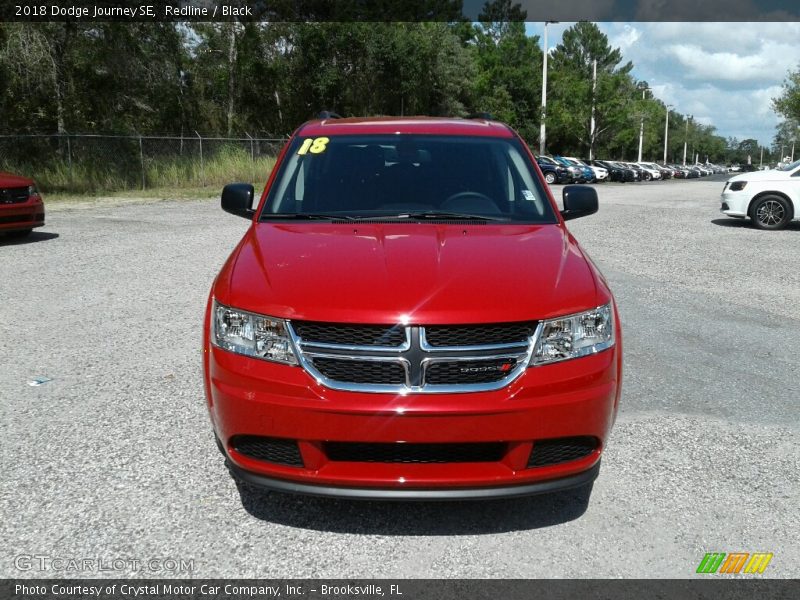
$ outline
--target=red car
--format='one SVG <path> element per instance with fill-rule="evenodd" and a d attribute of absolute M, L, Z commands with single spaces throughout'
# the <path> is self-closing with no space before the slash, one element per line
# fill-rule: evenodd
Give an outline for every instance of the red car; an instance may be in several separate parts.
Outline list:
<path fill-rule="evenodd" d="M 566 186 L 563 191 L 564 210 L 559 211 L 530 150 L 511 128 L 494 120 L 422 118 L 322 119 L 303 124 L 286 144 L 255 209 L 253 186 L 235 183 L 224 188 L 221 208 L 252 223 L 213 283 L 204 322 L 204 383 L 213 429 L 234 478 L 252 486 L 294 493 L 376 499 L 455 499 L 517 496 L 591 485 L 599 471 L 600 457 L 616 416 L 622 375 L 621 332 L 615 302 L 606 282 L 563 223 L 598 210 L 597 193 L 589 186 Z"/>
<path fill-rule="evenodd" d="M 26 236 L 32 232 L 33 228 L 44 226 L 44 204 L 33 180 L 8 173 L 0 172 L 0 234 L 4 233 L 18 237 Z"/>

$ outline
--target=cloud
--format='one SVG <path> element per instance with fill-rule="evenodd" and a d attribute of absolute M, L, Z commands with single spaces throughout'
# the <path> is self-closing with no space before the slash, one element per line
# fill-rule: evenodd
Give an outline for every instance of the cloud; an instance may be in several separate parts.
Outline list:
<path fill-rule="evenodd" d="M 800 23 L 736 23 L 732 22 L 682 23 L 605 23 L 600 25 L 612 45 L 621 49 L 625 60 L 633 61 L 635 78 L 648 81 L 656 96 L 682 114 L 692 114 L 698 122 L 716 127 L 719 134 L 726 137 L 753 138 L 766 145 L 771 142 L 779 118 L 771 108 L 772 98 L 780 94 L 780 87 L 789 70 L 797 69 L 800 58 Z"/>

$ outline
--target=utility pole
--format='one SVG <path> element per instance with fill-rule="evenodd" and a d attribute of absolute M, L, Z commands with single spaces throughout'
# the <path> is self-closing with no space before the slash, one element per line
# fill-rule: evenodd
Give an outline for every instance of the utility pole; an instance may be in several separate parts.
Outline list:
<path fill-rule="evenodd" d="M 548 24 L 555 24 L 559 21 L 545 21 L 544 25 L 543 46 L 543 65 L 542 86 L 541 109 L 539 150 L 539 154 L 542 155 L 545 153 L 546 141 L 546 98 L 547 90 L 548 58 L 548 53 L 547 28 Z"/>
<path fill-rule="evenodd" d="M 593 72 L 592 95 L 591 117 L 590 128 L 590 135 L 589 158 L 590 162 L 593 158 L 593 151 L 595 136 L 595 119 L 596 97 L 597 66 L 597 62 L 596 58 L 593 62 Z"/>
<path fill-rule="evenodd" d="M 668 139 L 669 117 L 670 109 L 673 105 L 666 105 L 665 131 L 664 148 L 663 160 L 663 164 L 666 165 L 667 161 L 668 145 Z"/>
<path fill-rule="evenodd" d="M 760 159 L 759 168 L 760 170 L 763 165 L 763 159 L 764 147 L 762 146 L 760 150 Z"/>
<path fill-rule="evenodd" d="M 644 105 L 643 105 L 641 114 L 640 133 L 639 137 L 638 162 L 642 162 L 643 142 L 643 131 L 645 114 L 644 111 Z M 646 82 L 641 82 L 639 86 L 642 91 L 642 98 L 644 102 L 646 93 L 649 88 Z"/>
<path fill-rule="evenodd" d="M 692 118 L 691 114 L 687 119 L 686 122 L 685 141 L 684 145 L 683 158 L 683 166 L 685 166 L 687 157 L 688 139 L 689 123 Z"/>

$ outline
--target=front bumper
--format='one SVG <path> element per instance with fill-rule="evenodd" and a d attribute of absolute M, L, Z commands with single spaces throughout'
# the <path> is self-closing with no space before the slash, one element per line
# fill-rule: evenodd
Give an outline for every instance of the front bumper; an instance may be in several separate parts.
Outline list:
<path fill-rule="evenodd" d="M 204 360 L 206 393 L 213 425 L 235 476 L 254 485 L 291 492 L 362 498 L 408 499 L 487 498 L 541 493 L 586 484 L 596 477 L 602 450 L 615 418 L 621 381 L 621 348 L 618 336 L 617 346 L 592 356 L 528 369 L 507 387 L 493 392 L 409 395 L 340 392 L 320 385 L 300 367 L 292 367 L 244 357 L 207 345 Z M 325 452 L 328 442 L 379 444 L 459 444 L 501 442 L 507 446 L 500 459 L 489 462 L 442 462 L 430 463 L 364 462 L 334 459 Z M 235 450 L 233 439 L 240 434 L 296 441 L 303 462 L 300 467 L 254 459 Z M 529 459 L 537 441 L 577 437 L 595 437 L 598 446 L 586 456 L 560 463 L 528 467 Z"/>
<path fill-rule="evenodd" d="M 43 226 L 45 215 L 44 204 L 40 196 L 32 196 L 27 201 L 16 204 L 4 204 L 0 205 L 0 233 L 17 231 L 31 229 Z"/>
<path fill-rule="evenodd" d="M 599 459 L 593 467 L 581 473 L 568 477 L 522 485 L 458 489 L 377 489 L 311 485 L 266 477 L 240 469 L 228 460 L 228 467 L 234 478 L 247 484 L 265 490 L 313 496 L 367 500 L 407 500 L 428 501 L 481 500 L 519 497 L 557 492 L 585 486 L 593 482 L 599 474 L 600 464 Z"/>
<path fill-rule="evenodd" d="M 725 191 L 721 194 L 721 199 L 720 212 L 728 216 L 740 218 L 747 217 L 750 200 L 750 196 L 742 191 L 733 192 Z"/>

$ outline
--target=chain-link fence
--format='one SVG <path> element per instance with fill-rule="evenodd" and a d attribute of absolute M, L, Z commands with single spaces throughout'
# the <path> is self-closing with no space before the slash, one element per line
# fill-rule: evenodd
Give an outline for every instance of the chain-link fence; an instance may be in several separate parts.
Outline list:
<path fill-rule="evenodd" d="M 60 135 L 0 135 L 0 170 L 24 175 L 35 179 L 43 192 L 92 193 L 139 189 L 216 187 L 235 181 L 264 184 L 286 139 L 244 136 L 236 138 L 189 136 L 125 136 L 64 134 Z"/>

